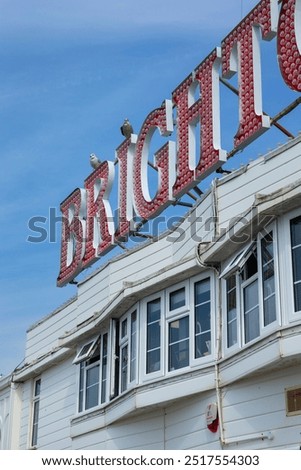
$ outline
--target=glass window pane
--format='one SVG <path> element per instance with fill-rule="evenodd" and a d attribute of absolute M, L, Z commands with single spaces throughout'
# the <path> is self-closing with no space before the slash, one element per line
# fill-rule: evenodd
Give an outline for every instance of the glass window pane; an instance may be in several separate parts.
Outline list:
<path fill-rule="evenodd" d="M 80 365 L 79 385 L 79 411 L 80 413 L 83 409 L 84 403 L 83 405 L 84 395 L 84 379 L 85 369 L 84 362 L 81 362 Z"/>
<path fill-rule="evenodd" d="M 40 395 L 41 387 L 41 379 L 37 379 L 39 380 L 36 380 L 35 384 L 35 388 L 34 395 L 36 397 Z"/>
<path fill-rule="evenodd" d="M 275 294 L 272 295 L 264 300 L 264 326 L 266 326 L 270 324 L 276 320 L 276 316 L 275 299 Z"/>
<path fill-rule="evenodd" d="M 262 261 L 263 265 L 267 263 L 274 258 L 273 247 L 273 236 L 271 231 L 266 237 L 262 238 L 261 242 L 262 256 Z"/>
<path fill-rule="evenodd" d="M 170 293 L 169 298 L 169 308 L 170 310 L 174 310 L 181 307 L 185 305 L 185 287 L 182 288 Z"/>
<path fill-rule="evenodd" d="M 31 444 L 32 446 L 36 446 L 37 444 L 38 434 L 38 430 L 39 412 L 39 406 L 40 408 L 39 400 L 38 400 L 34 402 L 33 418 L 32 431 L 32 439 Z"/>
<path fill-rule="evenodd" d="M 211 335 L 210 331 L 196 336 L 195 339 L 195 357 L 198 358 L 211 354 Z"/>
<path fill-rule="evenodd" d="M 98 341 L 97 346 L 95 350 L 90 359 L 87 360 L 86 363 L 87 366 L 92 364 L 98 361 L 99 361 L 100 357 L 100 341 Z"/>
<path fill-rule="evenodd" d="M 122 348 L 121 355 L 121 392 L 125 391 L 127 388 L 127 382 L 128 362 L 128 347 L 126 344 L 126 346 Z"/>
<path fill-rule="evenodd" d="M 227 326 L 227 346 L 230 347 L 237 343 L 237 322 L 236 318 L 232 320 L 234 321 L 229 322 Z"/>
<path fill-rule="evenodd" d="M 292 246 L 296 246 L 301 245 L 301 216 L 291 220 L 291 240 Z"/>
<path fill-rule="evenodd" d="M 146 373 L 151 373 L 160 370 L 160 363 L 161 355 L 160 351 L 161 341 L 161 299 L 159 298 L 154 300 L 147 303 L 147 334 L 146 369 Z"/>
<path fill-rule="evenodd" d="M 301 216 L 291 220 L 290 224 L 291 230 L 291 238 L 292 256 L 293 272 L 294 294 L 295 311 L 301 311 L 301 288 L 300 284 L 301 278 L 301 223 Z"/>
<path fill-rule="evenodd" d="M 130 368 L 130 382 L 132 382 L 136 377 L 136 365 L 137 345 L 137 316 L 136 311 L 131 314 L 131 333 L 130 360 L 131 361 Z"/>
<path fill-rule="evenodd" d="M 211 314 L 210 291 L 210 279 L 208 278 L 195 283 L 195 326 L 194 324 L 195 332 L 195 358 L 198 358 L 210 353 L 211 349 Z"/>
<path fill-rule="evenodd" d="M 234 305 L 231 309 L 230 307 L 228 311 L 227 321 L 230 322 L 236 319 L 237 313 L 236 308 Z"/>
<path fill-rule="evenodd" d="M 293 249 L 293 277 L 295 282 L 301 280 L 301 246 L 294 248 Z"/>
<path fill-rule="evenodd" d="M 257 255 L 257 249 L 255 248 L 246 261 L 244 265 L 242 270 L 242 274 L 243 280 L 245 280 L 249 279 L 258 272 Z"/>
<path fill-rule="evenodd" d="M 170 371 L 186 367 L 189 365 L 189 339 L 173 344 L 169 346 L 169 371 Z"/>
<path fill-rule="evenodd" d="M 237 317 L 236 284 L 236 274 L 227 279 L 226 287 L 227 291 L 227 347 L 230 347 L 237 343 Z"/>
<path fill-rule="evenodd" d="M 147 350 L 150 350 L 155 348 L 160 347 L 160 323 L 158 322 L 152 324 L 148 326 L 147 331 Z"/>
<path fill-rule="evenodd" d="M 98 383 L 99 379 L 99 366 L 97 363 L 97 365 L 88 369 L 87 368 L 86 379 L 86 386 L 88 387 Z"/>
<path fill-rule="evenodd" d="M 297 283 L 296 283 L 294 287 L 294 293 L 295 307 L 295 311 L 300 311 L 301 309 L 301 282 Z"/>
<path fill-rule="evenodd" d="M 174 321 L 169 324 L 169 343 L 173 343 L 189 337 L 189 320 L 188 315 L 187 317 Z"/>
<path fill-rule="evenodd" d="M 244 288 L 244 309 L 245 331 L 245 341 L 246 343 L 259 336 L 260 332 L 259 317 L 258 292 L 258 281 L 257 279 Z"/>
<path fill-rule="evenodd" d="M 99 382 L 99 365 L 94 365 L 96 366 L 92 367 L 86 371 L 86 409 L 93 407 L 98 405 Z"/>
<path fill-rule="evenodd" d="M 93 407 L 98 405 L 98 391 L 99 387 L 98 383 L 96 384 L 95 384 L 86 390 L 86 409 L 89 409 Z"/>
<path fill-rule="evenodd" d="M 274 255 L 273 242 L 273 232 L 272 231 L 261 240 L 262 262 L 262 273 L 263 295 L 263 303 L 264 323 L 264 327 L 270 324 L 276 320 L 276 308 L 275 285 Z"/>
<path fill-rule="evenodd" d="M 123 337 L 127 336 L 127 319 L 126 319 L 122 321 L 121 328 L 121 338 L 125 338 Z"/>
<path fill-rule="evenodd" d="M 245 341 L 246 343 L 254 339 L 259 336 L 260 332 L 259 331 L 259 308 L 257 307 L 252 310 L 247 313 L 249 314 L 245 314 Z"/>
<path fill-rule="evenodd" d="M 169 371 L 178 369 L 189 365 L 189 317 L 188 316 L 172 322 L 169 325 Z"/>
<path fill-rule="evenodd" d="M 147 352 L 147 356 L 146 373 L 151 373 L 160 370 L 160 348 Z"/>
<path fill-rule="evenodd" d="M 103 337 L 102 359 L 102 375 L 101 394 L 101 403 L 104 403 L 106 400 L 106 394 L 107 374 L 107 356 L 108 350 L 107 346 L 108 340 L 108 336 L 106 332 Z"/>
<path fill-rule="evenodd" d="M 195 308 L 195 332 L 196 334 L 210 330 L 211 326 L 210 305 L 210 303 L 206 303 Z"/>
<path fill-rule="evenodd" d="M 244 288 L 244 304 L 245 312 L 250 310 L 256 306 L 258 306 L 258 283 L 257 279 Z"/>
<path fill-rule="evenodd" d="M 157 299 L 147 303 L 147 323 L 151 323 L 160 319 L 161 311 L 161 303 L 160 298 Z"/>
<path fill-rule="evenodd" d="M 203 280 L 196 283 L 195 284 L 195 305 L 197 305 L 210 301 L 210 279 L 208 278 Z"/>

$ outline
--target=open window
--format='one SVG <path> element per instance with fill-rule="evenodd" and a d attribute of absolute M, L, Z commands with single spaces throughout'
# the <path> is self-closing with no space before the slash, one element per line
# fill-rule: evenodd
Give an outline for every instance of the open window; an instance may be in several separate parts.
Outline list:
<path fill-rule="evenodd" d="M 108 334 L 105 333 L 94 339 L 82 346 L 72 363 L 79 364 L 79 384 L 78 407 L 78 411 L 81 412 L 95 407 L 106 402 L 108 393 L 108 373 L 107 369 L 108 365 Z"/>
<path fill-rule="evenodd" d="M 73 364 L 77 364 L 90 358 L 93 354 L 96 348 L 99 341 L 99 337 L 97 337 L 97 338 L 90 341 L 83 346 L 81 348 L 77 354 L 73 361 Z"/>
<path fill-rule="evenodd" d="M 226 338 L 225 344 L 227 349 L 233 348 L 247 344 L 258 338 L 277 321 L 276 279 L 275 258 L 275 238 L 273 230 L 266 231 L 262 234 L 259 234 L 255 240 L 232 258 L 220 275 L 224 280 L 224 287 L 223 308 L 225 316 L 224 327 Z"/>

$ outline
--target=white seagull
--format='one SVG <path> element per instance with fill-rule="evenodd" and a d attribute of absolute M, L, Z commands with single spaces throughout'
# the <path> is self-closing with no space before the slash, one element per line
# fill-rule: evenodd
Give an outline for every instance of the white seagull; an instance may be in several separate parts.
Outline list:
<path fill-rule="evenodd" d="M 90 153 L 90 163 L 93 169 L 97 169 L 101 164 L 101 162 L 93 152 L 91 155 Z"/>

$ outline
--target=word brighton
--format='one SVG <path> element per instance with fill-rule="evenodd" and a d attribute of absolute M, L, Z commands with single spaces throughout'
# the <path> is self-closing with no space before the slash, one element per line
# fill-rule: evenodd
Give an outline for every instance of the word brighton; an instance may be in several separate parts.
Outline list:
<path fill-rule="evenodd" d="M 220 68 L 223 78 L 228 78 L 238 72 L 239 81 L 239 127 L 234 139 L 234 149 L 242 149 L 270 127 L 270 117 L 262 112 L 261 82 L 260 41 L 277 37 L 277 51 L 280 70 L 285 83 L 296 92 L 301 92 L 301 0 L 283 0 L 278 12 L 278 0 L 262 0 L 222 42 L 221 46 L 212 51 L 173 92 L 170 100 L 165 100 L 160 108 L 153 110 L 146 118 L 138 134 L 125 139 L 116 151 L 117 162 L 119 166 L 119 187 L 118 222 L 115 226 L 109 198 L 114 179 L 115 169 L 114 162 L 105 161 L 85 180 L 83 189 L 77 188 L 60 204 L 63 217 L 60 272 L 57 281 L 57 286 L 64 286 L 118 243 L 127 239 L 132 232 L 134 217 L 138 216 L 144 221 L 154 218 L 211 173 L 217 170 L 227 160 L 227 152 L 221 148 L 220 127 Z M 176 116 L 177 145 L 168 139 L 166 144 L 155 153 L 155 167 L 158 172 L 158 187 L 156 195 L 151 199 L 148 180 L 148 164 L 151 140 L 157 128 L 162 136 L 169 137 L 174 131 L 173 114 L 175 109 Z M 198 123 L 200 128 L 200 155 L 196 155 L 196 141 L 195 130 Z M 194 99 L 197 86 L 200 90 L 200 98 Z"/>

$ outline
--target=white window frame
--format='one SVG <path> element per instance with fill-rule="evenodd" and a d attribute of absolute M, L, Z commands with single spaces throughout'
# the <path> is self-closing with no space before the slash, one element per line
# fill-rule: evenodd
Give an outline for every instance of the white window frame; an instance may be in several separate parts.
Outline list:
<path fill-rule="evenodd" d="M 191 362 L 191 319 L 190 312 L 188 309 L 185 313 L 179 314 L 172 317 L 165 318 L 166 329 L 165 327 L 165 349 L 164 353 L 165 357 L 165 367 L 167 375 L 174 374 L 178 374 L 187 369 L 189 369 Z M 169 337 L 170 325 L 174 322 L 179 321 L 188 316 L 189 327 L 188 325 L 188 339 L 187 337 L 189 343 L 188 348 L 189 356 L 188 365 L 183 367 L 178 368 L 169 370 L 169 366 L 170 356 L 169 352 L 170 350 Z"/>
<path fill-rule="evenodd" d="M 222 301 L 223 323 L 223 354 L 227 356 L 243 347 L 249 346 L 274 331 L 279 326 L 281 321 L 280 312 L 279 277 L 278 242 L 277 223 L 273 222 L 257 235 L 255 239 L 242 250 L 240 254 L 236 254 L 221 273 L 220 278 L 222 278 Z M 273 255 L 274 269 L 275 297 L 276 319 L 268 325 L 264 326 L 264 307 L 263 290 L 262 255 L 261 242 L 271 231 L 273 234 Z M 249 341 L 245 342 L 245 325 L 244 302 L 244 289 L 257 279 L 258 283 L 259 317 L 259 335 Z M 236 277 L 236 294 L 237 316 L 237 342 L 228 348 L 227 344 L 228 339 L 227 328 L 228 323 L 227 300 L 227 281 L 234 273 Z M 247 280 L 243 281 L 240 273 L 250 255 L 253 246 L 256 246 L 257 252 L 257 272 Z"/>
<path fill-rule="evenodd" d="M 185 312 L 189 311 L 190 288 L 190 284 L 188 279 L 187 281 L 176 284 L 168 288 L 164 291 L 166 299 L 165 302 L 165 308 L 166 316 L 165 314 L 166 319 L 168 319 L 180 315 Z M 185 288 L 185 301 L 184 305 L 175 309 L 170 309 L 170 295 L 180 290 Z"/>
<path fill-rule="evenodd" d="M 282 245 L 288 249 L 280 251 L 281 263 L 282 268 L 281 272 L 282 278 L 281 286 L 282 288 L 283 306 L 282 310 L 285 314 L 284 323 L 293 323 L 301 320 L 301 311 L 295 311 L 294 290 L 293 265 L 292 258 L 291 233 L 291 221 L 296 218 L 301 217 L 301 212 L 299 208 L 284 215 L 281 221 L 282 221 L 281 228 Z"/>
<path fill-rule="evenodd" d="M 211 270 L 210 272 L 206 271 L 200 275 L 195 276 L 192 278 L 190 278 L 190 305 L 192 306 L 190 314 L 191 316 L 191 357 L 190 362 L 191 366 L 199 366 L 202 364 L 207 364 L 208 362 L 212 362 L 214 356 L 215 350 L 215 326 L 216 296 L 216 286 L 215 279 Z M 195 347 L 196 325 L 195 324 L 195 300 L 194 296 L 195 292 L 195 284 L 204 280 L 209 279 L 210 299 L 210 353 L 208 350 L 208 354 L 199 357 L 195 357 L 196 354 Z"/>
<path fill-rule="evenodd" d="M 33 381 L 32 396 L 31 422 L 30 433 L 30 448 L 35 449 L 37 448 L 38 439 L 38 435 L 40 415 L 40 408 L 41 386 L 42 384 L 40 376 Z M 37 385 L 39 382 L 39 392 L 37 395 L 36 391 Z"/>
<path fill-rule="evenodd" d="M 279 277 L 280 279 L 279 270 L 279 261 L 278 250 L 279 246 L 278 237 L 278 225 L 276 221 L 267 227 L 264 232 L 260 232 L 258 236 L 258 243 L 260 247 L 260 270 L 261 268 L 260 277 L 260 291 L 262 302 L 260 302 L 261 310 L 261 324 L 263 335 L 275 330 L 275 327 L 281 325 L 280 304 L 280 288 Z M 275 301 L 276 317 L 274 321 L 267 325 L 264 325 L 264 305 L 263 282 L 263 275 L 262 271 L 263 265 L 261 245 L 261 241 L 271 232 L 273 233 L 273 251 L 274 273 L 275 295 Z"/>
<path fill-rule="evenodd" d="M 165 374 L 166 367 L 164 342 L 165 344 L 165 315 L 164 317 L 165 302 L 164 291 L 160 291 L 146 298 L 141 302 L 140 307 L 140 315 L 142 319 L 142 327 L 140 327 L 140 342 L 139 340 L 141 354 L 140 369 L 140 375 L 142 382 L 149 382 L 161 377 Z M 157 299 L 160 299 L 161 310 L 160 315 L 160 368 L 156 371 L 147 373 L 146 369 L 147 367 L 147 304 Z"/>
<path fill-rule="evenodd" d="M 242 328 L 241 332 L 242 338 L 242 344 L 245 346 L 257 340 L 261 335 L 261 319 L 262 315 L 261 302 L 261 278 L 260 274 L 261 262 L 261 257 L 258 248 L 258 243 L 256 243 L 257 263 L 257 272 L 245 280 L 240 279 L 240 293 L 241 313 L 242 317 L 241 320 Z M 246 289 L 255 283 L 257 281 L 257 292 L 258 302 L 256 306 L 258 309 L 258 335 L 251 339 L 246 342 L 246 324 L 245 317 L 246 319 L 245 304 L 245 295 Z M 245 266 L 252 254 L 251 250 L 246 257 L 243 266 Z M 241 277 L 241 275 L 238 276 Z"/>
<path fill-rule="evenodd" d="M 99 336 L 97 336 L 87 343 L 86 343 L 81 347 L 73 361 L 73 364 L 78 364 L 90 358 L 92 355 L 99 339 Z"/>
<path fill-rule="evenodd" d="M 190 283 L 188 279 L 187 281 L 175 284 L 171 286 L 163 291 L 163 295 L 165 296 L 165 312 L 163 312 L 163 321 L 165 328 L 165 347 L 163 351 L 166 374 L 169 375 L 178 374 L 190 368 L 191 366 L 191 357 L 192 352 L 191 343 L 191 324 L 192 320 L 189 306 L 190 296 Z M 169 355 L 170 347 L 169 340 L 170 324 L 176 321 L 179 321 L 188 316 L 189 327 L 188 330 L 189 334 L 188 338 L 189 344 L 189 361 L 188 365 L 180 368 L 169 370 L 170 354 Z M 175 309 L 170 310 L 170 295 L 175 292 L 184 288 L 185 290 L 185 301 L 184 305 Z"/>
<path fill-rule="evenodd" d="M 239 275 L 238 270 L 230 274 L 227 278 L 222 280 L 223 285 L 222 292 L 222 304 L 224 307 L 225 314 L 223 323 L 224 325 L 223 331 L 223 335 L 225 348 L 223 348 L 229 352 L 233 352 L 241 348 L 241 333 L 240 335 L 241 329 L 241 310 L 239 280 Z M 236 302 L 236 334 L 237 338 L 237 342 L 228 347 L 228 315 L 227 280 L 232 276 L 236 277 L 235 278 Z"/>
<path fill-rule="evenodd" d="M 109 355 L 109 336 L 108 331 L 104 331 L 104 332 L 81 346 L 73 362 L 73 363 L 77 365 L 78 370 L 77 389 L 77 414 L 83 414 L 89 412 L 94 409 L 105 406 L 109 399 L 108 393 L 109 387 Z M 86 409 L 86 401 L 87 387 L 86 383 L 87 377 L 87 371 L 98 365 L 98 397 L 97 404 Z M 105 393 L 105 400 L 103 400 L 103 377 L 104 343 L 104 337 L 106 336 L 107 345 L 106 366 Z M 92 358 L 99 344 L 100 349 L 99 354 L 99 359 L 91 364 L 86 364 L 87 361 Z M 92 343 L 90 347 L 85 349 L 89 350 L 89 355 L 86 353 L 81 355 L 81 353 L 88 344 Z M 83 374 L 83 379 L 84 381 L 82 390 L 80 388 L 81 374 Z M 81 397 L 81 390 L 83 395 Z"/>
<path fill-rule="evenodd" d="M 138 314 L 138 306 L 135 306 L 128 312 L 120 318 L 119 339 L 119 395 L 123 394 L 138 383 L 138 340 L 139 327 L 138 322 L 139 315 Z M 127 368 L 126 387 L 122 390 L 122 352 L 125 347 L 127 347 Z M 132 349 L 133 345 L 132 322 L 132 317 L 135 312 L 136 316 L 136 320 L 135 322 L 136 326 L 135 339 L 134 337 L 136 354 L 135 357 L 135 362 L 134 371 L 132 368 Z M 122 337 L 122 325 L 125 320 L 127 323 L 127 329 L 126 334 Z M 134 377 L 132 378 L 132 373 L 134 373 Z"/>
<path fill-rule="evenodd" d="M 143 300 L 141 309 L 142 317 L 142 324 L 140 342 L 140 346 L 143 359 L 141 363 L 140 373 L 141 381 L 144 382 L 152 381 L 163 376 L 172 376 L 187 372 L 187 370 L 207 364 L 213 361 L 215 340 L 215 311 L 216 283 L 212 271 L 208 271 L 194 276 L 183 282 L 175 284 L 157 293 L 150 296 Z M 196 330 L 195 323 L 195 305 L 194 298 L 195 284 L 207 279 L 209 280 L 210 290 L 210 337 L 211 345 L 209 354 L 195 358 L 195 334 Z M 148 374 L 146 373 L 147 331 L 147 303 L 160 298 L 161 304 L 161 340 L 160 344 L 161 358 L 160 370 Z M 175 321 L 182 319 L 188 315 L 189 323 L 189 365 L 169 371 L 169 336 L 170 324 Z M 185 305 L 170 311 L 169 304 L 170 294 L 177 291 L 185 286 Z"/>

